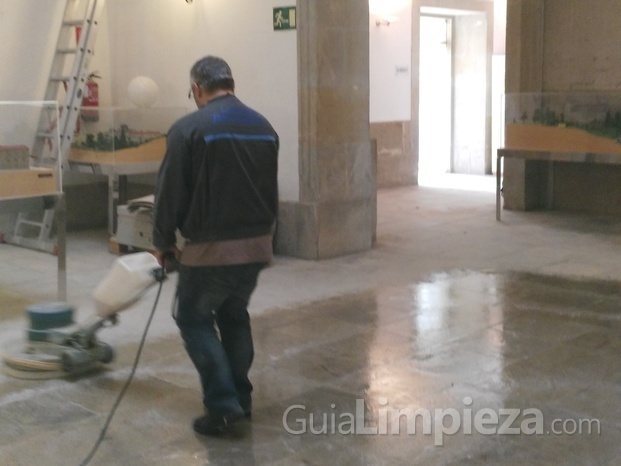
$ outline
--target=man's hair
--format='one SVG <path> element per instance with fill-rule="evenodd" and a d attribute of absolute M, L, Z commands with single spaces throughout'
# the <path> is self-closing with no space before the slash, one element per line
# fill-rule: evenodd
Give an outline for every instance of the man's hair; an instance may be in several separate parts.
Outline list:
<path fill-rule="evenodd" d="M 190 73 L 191 80 L 204 90 L 208 92 L 213 92 L 217 90 L 227 90 L 234 91 L 235 84 L 230 67 L 223 59 L 213 56 L 207 56 L 198 60 L 192 67 Z"/>

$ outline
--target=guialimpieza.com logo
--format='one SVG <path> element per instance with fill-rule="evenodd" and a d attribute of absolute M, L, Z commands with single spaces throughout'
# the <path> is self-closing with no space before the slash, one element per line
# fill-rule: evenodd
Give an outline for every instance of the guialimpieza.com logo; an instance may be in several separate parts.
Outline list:
<path fill-rule="evenodd" d="M 309 434 L 320 435 L 338 434 L 345 435 L 402 435 L 404 425 L 407 436 L 421 434 L 420 428 L 417 433 L 417 421 L 422 429 L 422 435 L 433 436 L 435 446 L 442 446 L 446 435 L 462 434 L 471 436 L 474 432 L 484 435 L 600 435 L 602 426 L 598 419 L 555 419 L 546 424 L 542 411 L 536 408 L 490 408 L 472 409 L 473 400 L 470 396 L 463 399 L 464 407 L 460 410 L 453 408 L 417 409 L 407 408 L 399 409 L 388 407 L 388 399 L 381 397 L 378 401 L 379 408 L 372 414 L 373 424 L 366 421 L 365 414 L 369 413 L 364 399 L 356 399 L 354 412 L 337 412 L 335 403 L 330 405 L 330 410 L 320 413 L 308 411 L 306 405 L 298 404 L 289 406 L 284 412 L 282 418 L 283 426 L 288 433 L 295 435 Z"/>

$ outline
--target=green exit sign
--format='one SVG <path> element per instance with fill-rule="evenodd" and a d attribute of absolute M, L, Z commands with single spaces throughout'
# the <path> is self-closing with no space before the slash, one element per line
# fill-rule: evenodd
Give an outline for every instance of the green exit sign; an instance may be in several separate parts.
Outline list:
<path fill-rule="evenodd" d="M 277 7 L 273 9 L 273 28 L 276 32 L 276 30 L 287 30 L 296 29 L 296 7 Z"/>

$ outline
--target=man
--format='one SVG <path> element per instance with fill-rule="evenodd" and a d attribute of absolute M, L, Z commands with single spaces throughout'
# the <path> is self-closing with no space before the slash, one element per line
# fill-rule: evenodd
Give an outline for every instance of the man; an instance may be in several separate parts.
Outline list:
<path fill-rule="evenodd" d="M 176 322 L 188 353 L 200 376 L 206 414 L 194 420 L 193 427 L 198 434 L 215 435 L 223 433 L 230 424 L 251 416 L 253 387 L 248 377 L 254 354 L 250 322 L 247 306 L 262 268 L 272 260 L 272 239 L 278 207 L 277 166 L 279 138 L 269 122 L 260 114 L 243 104 L 234 94 L 235 86 L 229 65 L 222 58 L 207 56 L 197 61 L 190 70 L 191 91 L 199 110 L 178 120 L 168 131 L 166 153 L 158 175 L 153 222 L 153 241 L 156 256 L 161 265 L 166 266 L 172 256 L 179 261 Z M 186 243 L 181 251 L 176 247 L 176 229 L 180 232 Z"/>

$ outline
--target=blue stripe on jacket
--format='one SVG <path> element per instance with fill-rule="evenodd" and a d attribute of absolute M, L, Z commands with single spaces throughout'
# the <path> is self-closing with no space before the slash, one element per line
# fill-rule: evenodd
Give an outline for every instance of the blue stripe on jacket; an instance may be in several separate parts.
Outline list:
<path fill-rule="evenodd" d="M 271 135 L 254 135 L 234 133 L 219 133 L 215 134 L 204 136 L 205 143 L 209 143 L 213 141 L 224 139 L 254 140 L 263 141 L 276 142 L 275 136 Z"/>

